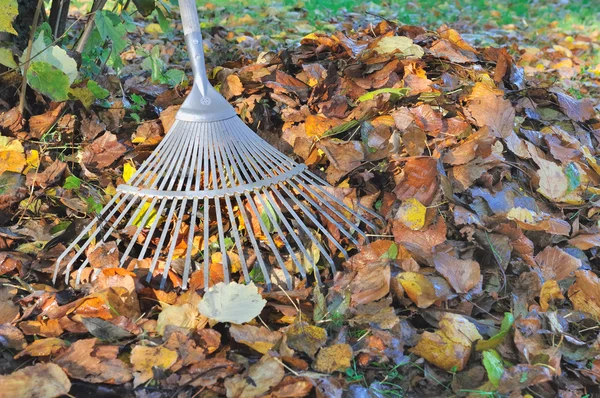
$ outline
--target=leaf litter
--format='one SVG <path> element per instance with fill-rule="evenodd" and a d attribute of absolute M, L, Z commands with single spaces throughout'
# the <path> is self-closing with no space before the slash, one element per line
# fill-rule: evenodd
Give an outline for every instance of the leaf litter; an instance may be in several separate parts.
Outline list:
<path fill-rule="evenodd" d="M 97 274 L 83 275 L 84 286 L 50 285 L 52 263 L 79 227 L 133 172 L 165 135 L 189 86 L 184 79 L 172 88 L 156 82 L 168 75 L 144 72 L 139 54 L 128 54 L 112 62 L 126 62 L 127 74 L 101 76 L 84 84 L 102 100 L 86 100 L 83 91 L 68 102 L 52 103 L 39 96 L 36 100 L 37 115 L 26 119 L 4 102 L 0 120 L 0 246 L 6 255 L 0 257 L 0 341 L 7 364 L 0 382 L 16 396 L 59 396 L 73 390 L 74 383 L 100 384 L 112 391 L 155 389 L 193 396 L 198 390 L 231 397 L 254 396 L 361 396 L 365 393 L 438 396 L 489 393 L 542 396 L 595 394 L 600 375 L 599 348 L 600 284 L 598 273 L 600 169 L 597 150 L 600 131 L 596 100 L 574 98 L 564 79 L 551 88 L 536 72 L 567 78 L 576 74 L 579 50 L 588 41 L 556 35 L 556 45 L 542 48 L 495 48 L 445 25 L 434 31 L 380 19 L 359 18 L 325 31 L 296 37 L 297 46 L 239 31 L 235 26 L 252 26 L 250 15 L 205 33 L 212 80 L 245 120 L 263 137 L 307 165 L 334 186 L 335 197 L 373 207 L 388 220 L 387 228 L 368 242 L 350 242 L 323 216 L 324 225 L 351 257 L 344 262 L 338 246 L 329 248 L 338 272 L 332 272 L 322 257 L 317 266 L 326 284 L 316 288 L 313 276 L 297 279 L 294 291 L 263 291 L 264 278 L 278 279 L 251 266 L 253 285 L 224 284 L 221 266 L 213 267 L 206 287 L 202 270 L 193 273 L 190 291 L 181 292 L 181 265 L 172 267 L 166 291 L 144 281 L 149 268 L 145 259 L 118 268 L 118 246 L 96 245 L 86 254 Z M 39 61 L 41 67 L 70 82 L 77 65 L 55 45 Z M 146 30 L 154 39 L 135 38 L 150 49 L 157 48 L 169 66 L 184 65 L 155 26 Z M 100 32 L 125 49 L 125 31 L 102 13 Z M 68 94 L 50 86 L 39 89 L 47 97 L 64 100 Z M 203 241 L 193 241 L 194 257 L 201 258 Z M 212 258 L 217 266 L 225 254 L 235 264 L 235 250 Z M 262 221 L 279 222 L 260 207 Z M 323 231 L 312 230 L 314 241 L 321 242 Z M 188 243 L 181 241 L 176 249 L 184 254 Z M 239 58 L 226 59 L 234 50 Z"/>

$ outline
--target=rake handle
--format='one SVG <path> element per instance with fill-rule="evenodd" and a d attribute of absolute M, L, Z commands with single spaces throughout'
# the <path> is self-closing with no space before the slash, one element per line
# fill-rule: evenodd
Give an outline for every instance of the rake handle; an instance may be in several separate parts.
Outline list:
<path fill-rule="evenodd" d="M 197 9 L 195 0 L 179 0 L 180 11 L 185 39 L 194 76 L 194 80 L 203 96 L 206 96 L 210 85 L 207 76 L 202 37 Z"/>

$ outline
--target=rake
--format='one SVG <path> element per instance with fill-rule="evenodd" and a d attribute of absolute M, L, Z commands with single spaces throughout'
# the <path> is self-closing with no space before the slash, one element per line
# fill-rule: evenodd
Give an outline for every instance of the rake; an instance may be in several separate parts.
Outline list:
<path fill-rule="evenodd" d="M 157 266 L 162 267 L 161 290 L 165 287 L 170 272 L 183 263 L 182 288 L 186 290 L 192 269 L 203 270 L 204 286 L 208 288 L 212 262 L 222 265 L 224 282 L 229 283 L 233 254 L 247 284 L 251 279 L 251 269 L 259 267 L 269 290 L 271 286 L 270 271 L 276 265 L 284 275 L 288 288 L 292 289 L 293 279 L 287 266 L 293 264 L 303 278 L 313 270 L 316 281 L 321 282 L 320 272 L 316 263 L 322 260 L 335 272 L 335 260 L 319 237 L 324 236 L 329 240 L 331 250 L 348 259 L 348 254 L 340 242 L 342 236 L 359 248 L 358 234 L 367 242 L 369 237 L 360 229 L 361 223 L 376 232 L 377 228 L 373 221 L 382 217 L 355 201 L 347 205 L 326 182 L 308 170 L 306 165 L 296 163 L 259 137 L 239 119 L 233 107 L 208 82 L 205 66 L 202 39 L 195 0 L 179 0 L 186 45 L 193 70 L 194 86 L 177 114 L 172 128 L 126 184 L 118 186 L 116 194 L 56 260 L 54 282 L 62 271 L 68 284 L 70 274 L 77 267 L 76 284 L 80 283 L 83 271 L 91 264 L 86 252 L 112 241 L 111 250 L 119 250 L 119 267 L 127 266 L 133 259 L 142 260 L 150 258 L 148 281 L 152 279 Z M 101 271 L 94 268 L 92 279 Z M 220 259 L 212 256 L 217 252 L 221 253 Z"/>

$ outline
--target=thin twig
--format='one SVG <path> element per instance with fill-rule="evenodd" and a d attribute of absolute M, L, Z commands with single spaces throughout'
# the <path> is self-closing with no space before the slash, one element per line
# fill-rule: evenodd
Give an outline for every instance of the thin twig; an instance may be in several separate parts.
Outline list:
<path fill-rule="evenodd" d="M 29 67 L 33 43 L 42 5 L 44 0 L 38 0 L 32 24 L 28 43 L 23 71 L 22 83 L 19 102 L 18 111 L 22 115 L 24 111 L 26 100 L 27 78 L 27 72 Z"/>
<path fill-rule="evenodd" d="M 90 13 L 90 17 L 86 23 L 83 32 L 78 41 L 76 46 L 75 51 L 81 54 L 83 51 L 88 40 L 91 35 L 95 22 L 95 13 L 100 10 L 102 10 L 108 0 L 95 0 L 92 6 Z"/>

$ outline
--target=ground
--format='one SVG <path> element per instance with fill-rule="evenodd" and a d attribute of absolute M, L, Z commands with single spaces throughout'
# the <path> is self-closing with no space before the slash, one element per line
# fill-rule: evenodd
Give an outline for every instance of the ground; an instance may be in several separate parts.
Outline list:
<path fill-rule="evenodd" d="M 266 193 L 252 193 L 231 209 L 234 222 L 215 222 L 215 202 L 195 219 L 185 210 L 170 218 L 147 206 L 122 221 L 101 211 L 120 185 L 135 180 L 135 172 L 171 130 L 176 112 L 191 88 L 192 78 L 183 40 L 178 7 L 167 1 L 110 1 L 94 16 L 95 26 L 82 51 L 75 51 L 91 2 L 71 0 L 66 34 L 57 38 L 43 16 L 28 49 L 11 34 L 14 0 L 0 0 L 7 14 L 0 21 L 0 189 L 0 397 L 117 396 L 339 397 L 462 396 L 586 397 L 597 395 L 600 375 L 599 155 L 600 19 L 593 1 L 513 2 L 462 1 L 322 2 L 199 2 L 209 79 L 257 134 L 334 187 L 327 192 L 364 217 L 355 225 L 366 233 L 346 236 L 337 224 L 352 215 L 326 199 L 315 219 L 302 215 L 308 234 L 290 214 L 310 204 L 309 185 L 292 189 L 291 195 L 265 206 Z M 56 258 L 99 213 L 101 222 L 116 226 L 105 242 L 95 239 L 83 253 L 90 265 L 66 276 L 63 262 L 53 283 Z M 175 260 L 167 271 L 159 238 L 162 231 Z M 185 280 L 181 269 L 187 252 L 199 267 Z M 119 257 L 132 239 L 136 256 L 120 264 Z M 262 253 L 270 272 L 262 272 L 256 255 Z M 243 250 L 234 244 L 234 229 L 242 236 Z M 231 270 L 233 283 L 225 284 L 224 264 Z M 284 245 L 298 234 L 304 246 Z M 280 280 L 286 271 L 291 275 L 292 289 Z M 243 259 L 248 259 L 248 281 L 243 277 Z M 316 268 L 306 261 L 305 251 L 315 258 Z M 162 260 L 150 268 L 156 250 Z M 124 212 L 126 203 L 117 201 L 114 208 Z M 285 267 L 278 266 L 275 253 L 281 254 Z M 181 238 L 192 231 L 192 241 Z"/>

